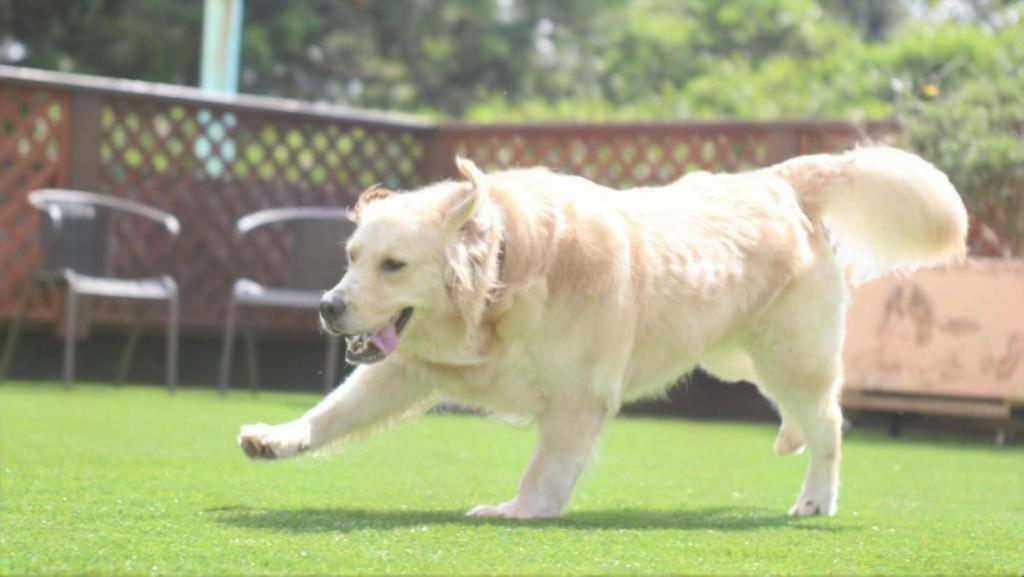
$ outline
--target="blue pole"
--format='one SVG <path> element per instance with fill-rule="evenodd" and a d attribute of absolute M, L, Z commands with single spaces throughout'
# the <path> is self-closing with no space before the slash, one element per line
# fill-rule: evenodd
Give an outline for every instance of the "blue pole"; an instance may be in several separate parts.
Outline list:
<path fill-rule="evenodd" d="M 204 0 L 203 33 L 200 78 L 200 88 L 224 92 L 237 93 L 238 84 L 244 0 Z"/>
<path fill-rule="evenodd" d="M 237 93 L 244 0 L 204 0 L 203 34 L 200 70 L 200 88 L 229 93 Z M 235 143 L 226 133 L 238 121 L 233 113 L 226 112 L 215 117 L 209 110 L 198 110 L 198 118 L 205 127 L 205 133 L 196 139 L 193 152 L 203 165 L 208 176 L 218 178 L 230 173 L 232 163 L 235 159 Z M 218 154 L 212 152 L 219 143 Z"/>

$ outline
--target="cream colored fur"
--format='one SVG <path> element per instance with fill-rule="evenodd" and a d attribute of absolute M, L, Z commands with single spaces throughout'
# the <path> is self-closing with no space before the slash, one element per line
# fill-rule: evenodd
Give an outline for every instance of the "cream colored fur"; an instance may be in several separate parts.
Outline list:
<path fill-rule="evenodd" d="M 284 457 L 381 426 L 444 396 L 498 414 L 527 418 L 537 423 L 540 439 L 514 498 L 504 504 L 479 506 L 469 513 L 523 518 L 553 516 L 563 512 L 603 424 L 630 400 L 663 391 L 698 364 L 727 379 L 752 381 L 778 406 L 783 422 L 774 448 L 781 454 L 808 449 L 809 467 L 792 515 L 833 514 L 837 497 L 841 415 L 838 402 L 847 282 L 898 268 L 944 263 L 963 254 L 967 220 L 964 206 L 943 173 L 916 156 L 889 148 L 864 148 L 836 156 L 806 156 L 754 172 L 732 175 L 692 174 L 668 186 L 618 191 L 540 168 L 483 174 L 469 161 L 457 161 L 466 182 L 443 182 L 418 191 L 381 198 L 361 208 L 358 227 L 348 245 L 352 265 L 333 292 L 349 305 L 334 332 L 357 333 L 377 329 L 407 306 L 415 310 L 396 351 L 379 363 L 361 367 L 317 406 L 291 424 L 243 426 L 238 441 L 249 456 Z M 379 264 L 388 257 L 409 263 L 400 273 L 383 273 Z"/>

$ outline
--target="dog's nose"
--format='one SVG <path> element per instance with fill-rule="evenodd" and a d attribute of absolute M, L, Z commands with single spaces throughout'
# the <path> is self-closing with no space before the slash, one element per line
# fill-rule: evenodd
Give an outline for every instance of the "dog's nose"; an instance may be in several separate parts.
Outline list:
<path fill-rule="evenodd" d="M 319 306 L 319 313 L 324 320 L 331 321 L 335 320 L 344 313 L 346 306 L 342 298 L 331 293 L 324 295 Z"/>

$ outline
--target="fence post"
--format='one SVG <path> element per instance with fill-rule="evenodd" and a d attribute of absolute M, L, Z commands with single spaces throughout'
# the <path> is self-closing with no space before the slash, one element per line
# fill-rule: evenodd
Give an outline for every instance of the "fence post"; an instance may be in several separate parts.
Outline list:
<path fill-rule="evenodd" d="M 70 94 L 69 136 L 67 145 L 68 165 L 67 185 L 71 188 L 94 192 L 106 192 L 101 190 L 100 171 L 101 167 L 100 146 L 102 138 L 102 98 L 100 94 L 83 91 L 75 91 Z"/>
<path fill-rule="evenodd" d="M 782 125 L 771 128 L 766 144 L 768 153 L 764 164 L 769 165 L 778 163 L 802 154 L 803 150 L 801 135 L 801 128 L 797 126 L 783 126 Z"/>
<path fill-rule="evenodd" d="M 453 177 L 455 173 L 454 156 L 455 152 L 454 143 L 450 133 L 450 129 L 444 126 L 436 126 L 428 132 L 425 141 L 425 150 L 423 168 L 424 184 Z"/>
<path fill-rule="evenodd" d="M 102 95 L 86 91 L 72 91 L 69 100 L 69 110 L 67 147 L 64 152 L 67 156 L 67 176 L 66 183 L 69 188 L 98 193 L 107 191 L 101 190 L 101 178 L 102 106 Z M 84 298 L 79 302 L 76 337 L 86 337 L 90 334 L 92 315 L 92 299 Z M 82 240 L 105 244 L 106 239 L 101 236 L 97 238 Z"/>

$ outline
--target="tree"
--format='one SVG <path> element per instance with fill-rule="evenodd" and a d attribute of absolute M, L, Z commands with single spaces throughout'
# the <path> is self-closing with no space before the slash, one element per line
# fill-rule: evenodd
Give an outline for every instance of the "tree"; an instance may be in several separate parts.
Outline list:
<path fill-rule="evenodd" d="M 195 2 L 180 2 L 159 0 L 0 0 L 0 41 L 18 41 L 26 47 L 25 58 L 15 63 L 34 67 L 182 84 L 195 84 L 198 76 L 199 45 L 197 37 L 202 21 L 201 3 Z"/>

